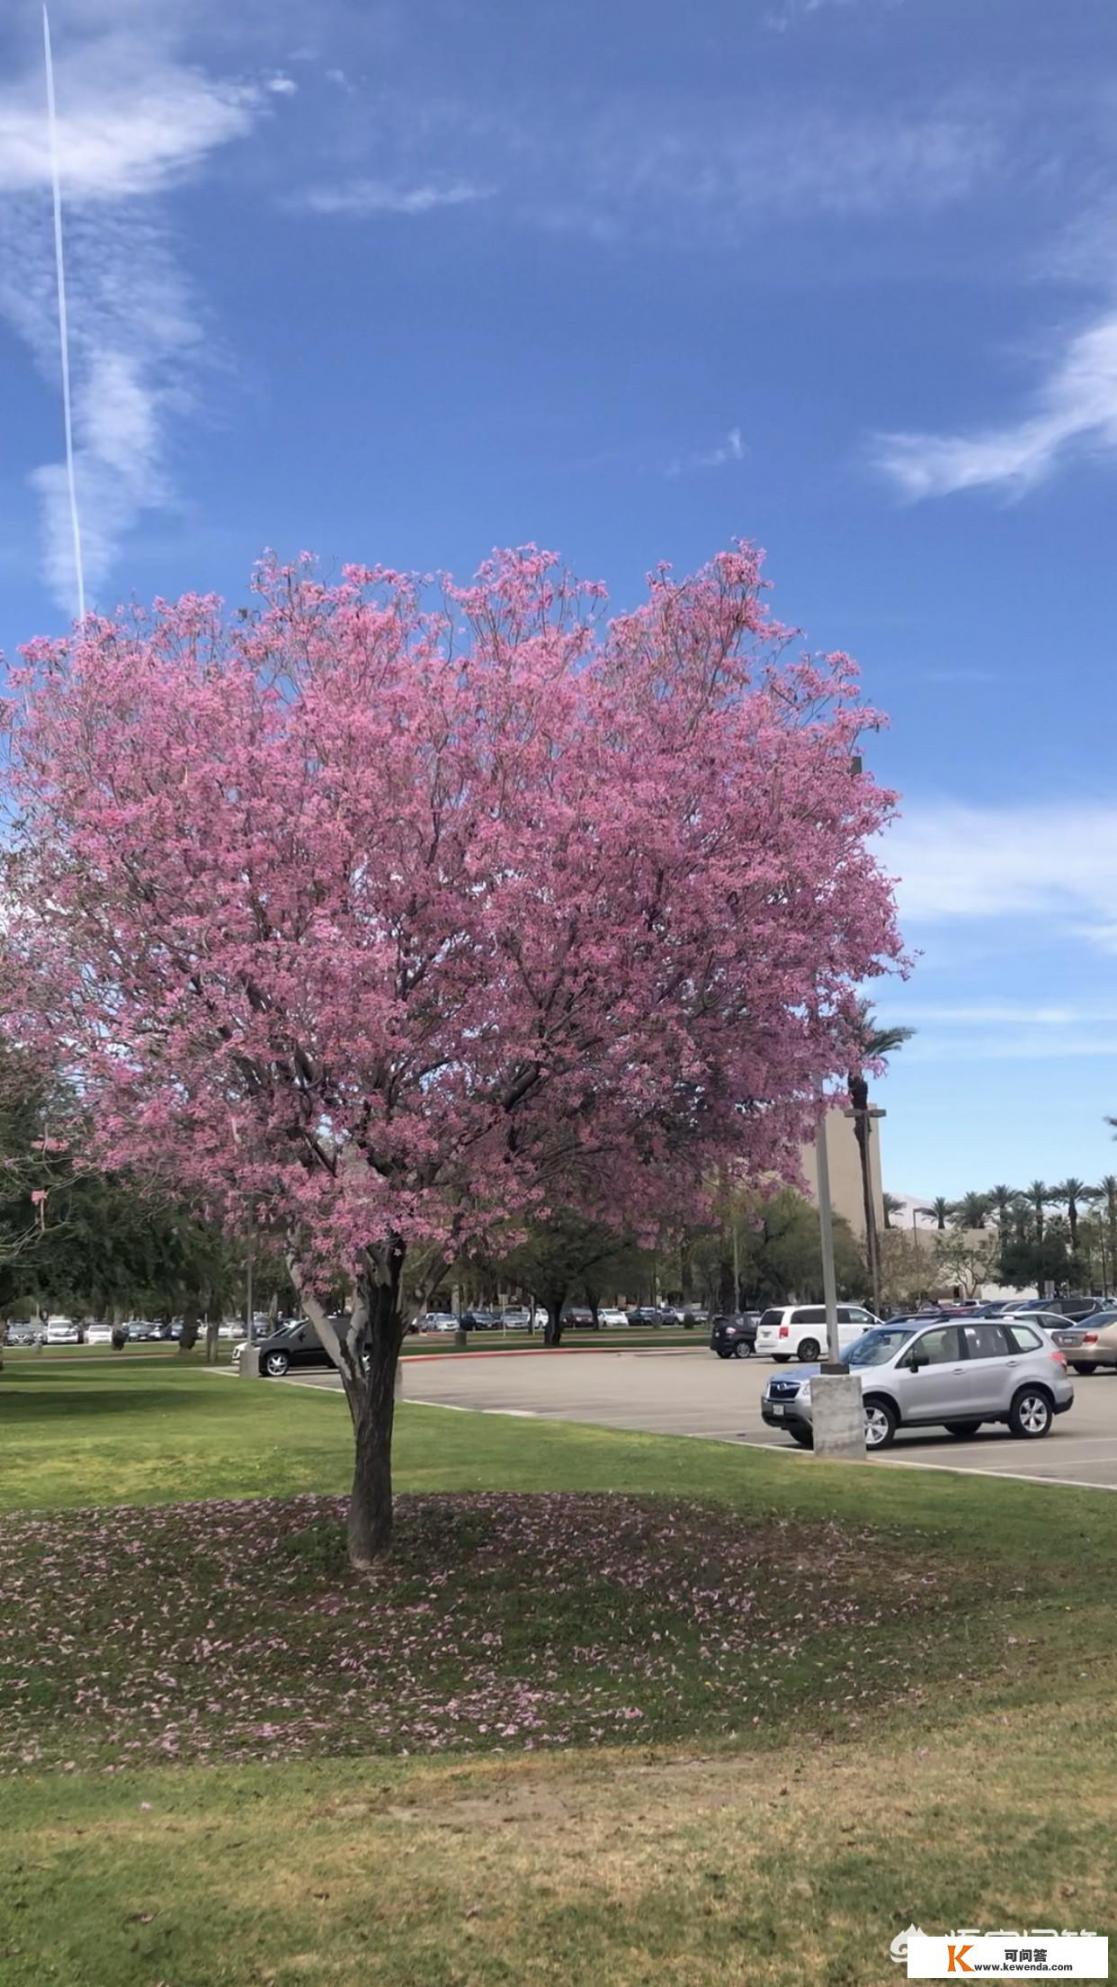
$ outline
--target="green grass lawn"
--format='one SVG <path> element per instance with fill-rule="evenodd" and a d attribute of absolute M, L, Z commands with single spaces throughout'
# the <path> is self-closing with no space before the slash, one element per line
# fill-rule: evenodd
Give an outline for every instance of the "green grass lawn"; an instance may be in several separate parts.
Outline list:
<path fill-rule="evenodd" d="M 8 1363 L 0 1388 L 0 1703 L 0 1978 L 6 1987 L 187 1987 L 414 1982 L 416 1987 L 753 1982 L 854 1987 L 894 1977 L 886 1946 L 901 1925 L 1085 1925 L 1112 1932 L 1106 1872 L 1117 1764 L 1111 1689 L 1117 1499 L 997 1480 L 844 1466 L 725 1445 L 402 1406 L 396 1454 L 401 1514 L 395 1563 L 373 1583 L 350 1580 L 336 1524 L 349 1464 L 348 1416 L 337 1394 L 247 1385 L 187 1362 Z"/>

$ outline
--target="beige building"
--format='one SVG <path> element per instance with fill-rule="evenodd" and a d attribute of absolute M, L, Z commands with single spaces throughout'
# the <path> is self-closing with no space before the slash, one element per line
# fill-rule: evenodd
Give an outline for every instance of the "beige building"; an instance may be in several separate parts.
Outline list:
<path fill-rule="evenodd" d="M 845 1219 L 856 1236 L 864 1242 L 865 1220 L 860 1157 L 852 1118 L 846 1117 L 840 1106 L 829 1109 L 826 1119 L 826 1145 L 833 1214 Z M 871 1189 L 878 1233 L 883 1229 L 883 1210 L 880 1135 L 881 1119 L 873 1119 L 870 1146 Z M 810 1198 L 817 1203 L 817 1160 L 816 1147 L 812 1144 L 802 1149 L 801 1162 Z"/>

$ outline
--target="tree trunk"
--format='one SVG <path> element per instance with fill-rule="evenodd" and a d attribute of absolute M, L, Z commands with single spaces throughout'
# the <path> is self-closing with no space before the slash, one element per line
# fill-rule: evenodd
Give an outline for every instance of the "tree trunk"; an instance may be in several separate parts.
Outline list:
<path fill-rule="evenodd" d="M 348 1518 L 349 1558 L 357 1570 L 370 1570 L 390 1549 L 393 1521 L 391 1451 L 394 1423 L 395 1381 L 403 1332 L 400 1285 L 404 1256 L 404 1244 L 394 1239 L 381 1251 L 370 1252 L 371 1271 L 363 1277 L 354 1316 L 365 1313 L 364 1330 L 353 1335 L 358 1339 L 350 1374 L 343 1373 L 355 1434 L 354 1470 Z"/>
<path fill-rule="evenodd" d="M 355 1439 L 354 1471 L 348 1518 L 349 1555 L 352 1566 L 366 1571 L 390 1548 L 393 1518 L 391 1452 L 394 1421 L 394 1387 L 401 1335 L 401 1319 L 395 1305 L 387 1316 L 387 1303 L 381 1302 L 371 1309 L 367 1337 L 367 1365 L 356 1403 L 352 1403 Z M 391 1293 L 383 1292 L 382 1297 L 390 1301 Z"/>
<path fill-rule="evenodd" d="M 544 1328 L 543 1341 L 545 1346 L 556 1347 L 560 1345 L 563 1327 L 562 1322 L 562 1308 L 565 1301 L 568 1286 L 564 1284 L 549 1288 L 544 1288 L 542 1294 L 543 1302 L 548 1314 L 548 1322 Z"/>
<path fill-rule="evenodd" d="M 393 1522 L 391 1451 L 394 1422 L 395 1384 L 404 1324 L 400 1303 L 405 1244 L 393 1236 L 386 1243 L 366 1249 L 365 1262 L 354 1284 L 351 1313 L 343 1326 L 328 1316 L 317 1294 L 295 1282 L 307 1314 L 339 1372 L 353 1423 L 355 1449 L 347 1528 L 350 1564 L 359 1571 L 370 1571 L 390 1550 Z M 298 1271 L 292 1260 L 293 1278 Z"/>

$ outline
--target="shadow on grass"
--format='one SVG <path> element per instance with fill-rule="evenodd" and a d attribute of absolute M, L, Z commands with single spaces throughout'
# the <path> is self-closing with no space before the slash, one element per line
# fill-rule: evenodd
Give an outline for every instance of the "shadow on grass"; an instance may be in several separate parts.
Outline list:
<path fill-rule="evenodd" d="M 99 1418 L 167 1411 L 173 1409 L 196 1410 L 196 1398 L 185 1391 L 179 1394 L 164 1388 L 140 1386 L 91 1388 L 79 1385 L 68 1386 L 55 1380 L 49 1387 L 9 1389 L 5 1381 L 0 1381 L 0 1420 L 8 1430 L 34 1423 L 50 1423 L 76 1414 L 86 1418 Z"/>

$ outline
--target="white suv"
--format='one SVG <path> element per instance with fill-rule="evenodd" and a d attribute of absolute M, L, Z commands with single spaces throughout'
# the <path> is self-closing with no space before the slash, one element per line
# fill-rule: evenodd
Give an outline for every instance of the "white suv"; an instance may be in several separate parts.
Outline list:
<path fill-rule="evenodd" d="M 755 1351 L 757 1355 L 770 1357 L 780 1363 L 795 1357 L 806 1362 L 815 1362 L 825 1355 L 827 1340 L 825 1307 L 820 1305 L 804 1306 L 799 1305 L 768 1309 L 764 1312 L 757 1328 Z M 839 1348 L 844 1351 L 872 1326 L 880 1323 L 867 1309 L 855 1305 L 841 1304 L 837 1307 Z"/>

